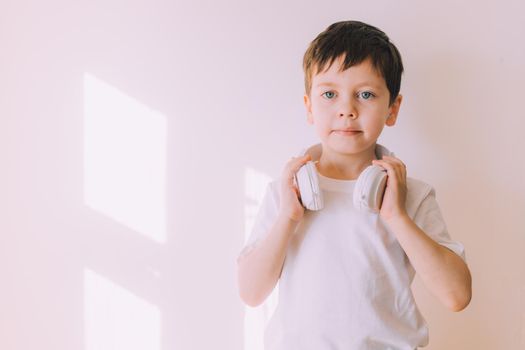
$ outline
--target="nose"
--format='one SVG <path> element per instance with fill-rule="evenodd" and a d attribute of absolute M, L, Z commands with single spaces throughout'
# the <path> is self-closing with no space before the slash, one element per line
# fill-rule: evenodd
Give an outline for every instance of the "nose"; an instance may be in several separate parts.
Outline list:
<path fill-rule="evenodd" d="M 357 117 L 357 112 L 353 111 L 352 112 L 344 113 L 340 113 L 339 116 L 341 117 L 348 116 L 350 119 L 355 120 Z"/>
<path fill-rule="evenodd" d="M 341 117 L 348 117 L 351 119 L 355 119 L 359 116 L 358 115 L 357 109 L 356 109 L 351 101 L 344 101 L 339 108 L 340 108 L 339 115 Z"/>

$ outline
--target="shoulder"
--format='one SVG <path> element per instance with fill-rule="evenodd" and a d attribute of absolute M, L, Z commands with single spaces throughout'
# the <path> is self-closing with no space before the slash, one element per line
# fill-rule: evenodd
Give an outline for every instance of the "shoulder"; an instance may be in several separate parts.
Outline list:
<path fill-rule="evenodd" d="M 413 178 L 414 177 L 407 177 L 407 185 L 408 193 L 409 191 L 412 195 L 419 196 L 424 196 L 430 192 L 433 188 L 431 185 L 421 180 Z"/>
<path fill-rule="evenodd" d="M 429 184 L 421 180 L 410 177 L 407 177 L 407 190 L 406 205 L 407 211 L 412 218 L 414 216 L 418 208 L 425 199 L 429 196 L 435 196 L 435 191 L 433 187 Z"/>

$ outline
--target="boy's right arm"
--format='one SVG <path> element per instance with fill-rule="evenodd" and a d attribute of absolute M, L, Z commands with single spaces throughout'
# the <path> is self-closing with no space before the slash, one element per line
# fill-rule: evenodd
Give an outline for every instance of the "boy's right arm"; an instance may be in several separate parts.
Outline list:
<path fill-rule="evenodd" d="M 241 253 L 237 261 L 238 269 L 238 283 L 240 298 L 248 305 L 254 307 L 260 305 L 273 290 L 280 276 L 289 242 L 304 214 L 304 209 L 298 199 L 298 190 L 294 182 L 294 176 L 298 169 L 310 159 L 309 155 L 298 158 L 294 158 L 287 163 L 281 180 L 279 213 L 276 220 L 264 238 L 253 246 L 249 247 L 249 251 Z"/>

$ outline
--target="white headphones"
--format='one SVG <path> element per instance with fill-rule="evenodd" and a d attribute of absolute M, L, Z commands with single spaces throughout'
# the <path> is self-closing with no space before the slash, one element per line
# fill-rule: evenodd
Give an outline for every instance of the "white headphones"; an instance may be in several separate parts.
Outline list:
<path fill-rule="evenodd" d="M 370 165 L 362 171 L 357 180 L 353 194 L 353 204 L 357 209 L 377 213 L 380 209 L 386 185 L 387 177 L 386 170 L 377 165 Z M 322 147 L 320 143 L 307 148 L 300 153 L 300 157 L 309 153 L 312 159 L 306 163 L 299 169 L 295 175 L 295 180 L 300 192 L 299 200 L 306 209 L 316 211 L 324 207 L 322 192 L 319 186 L 319 180 L 315 164 L 320 158 L 322 151 Z M 387 148 L 379 144 L 376 144 L 375 154 L 378 159 L 381 159 L 383 155 L 395 156 Z"/>

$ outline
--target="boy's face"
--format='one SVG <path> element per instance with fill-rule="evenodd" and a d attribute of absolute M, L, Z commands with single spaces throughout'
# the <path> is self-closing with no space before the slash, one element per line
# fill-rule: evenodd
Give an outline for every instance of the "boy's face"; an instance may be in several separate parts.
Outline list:
<path fill-rule="evenodd" d="M 394 126 L 402 98 L 400 94 L 391 106 L 389 106 L 390 95 L 384 79 L 373 67 L 369 59 L 342 72 L 338 72 L 345 57 L 339 56 L 328 70 L 313 76 L 310 96 L 304 95 L 304 101 L 307 111 L 307 122 L 314 125 L 323 145 L 324 151 L 348 154 L 358 153 L 369 150 L 374 146 L 385 125 Z"/>

